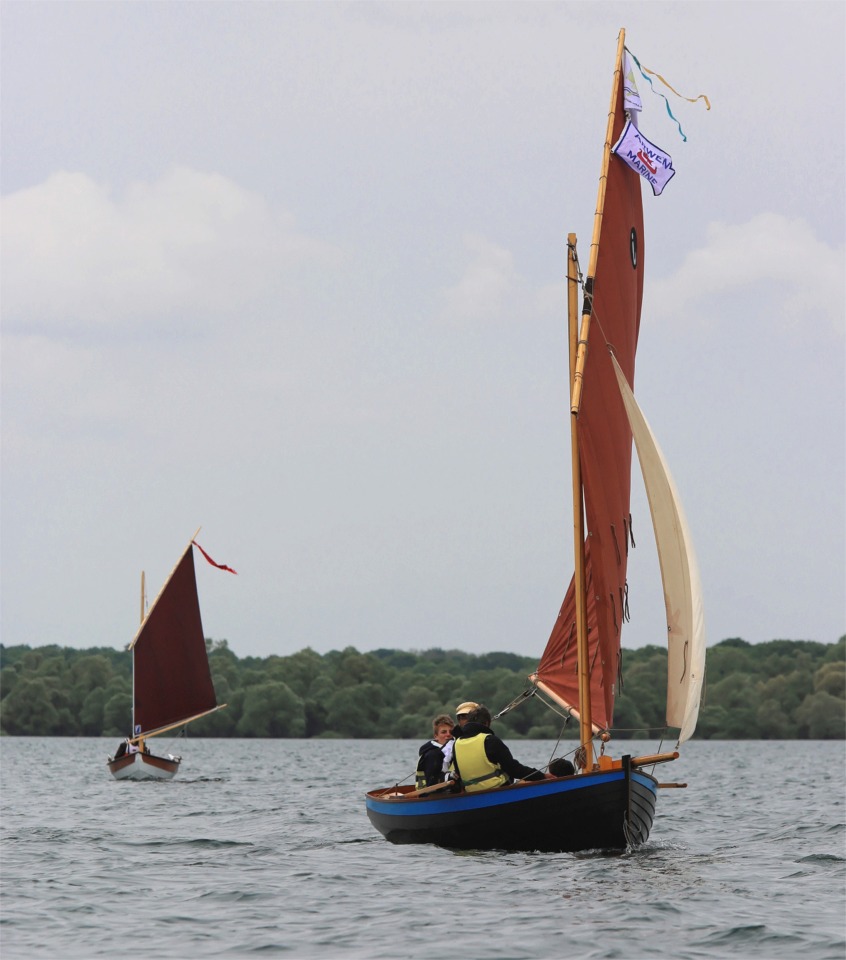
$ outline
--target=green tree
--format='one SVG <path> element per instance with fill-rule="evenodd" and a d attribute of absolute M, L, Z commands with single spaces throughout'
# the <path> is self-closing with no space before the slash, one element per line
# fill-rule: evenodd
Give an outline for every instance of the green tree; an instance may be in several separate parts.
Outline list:
<path fill-rule="evenodd" d="M 69 685 L 68 708 L 73 715 L 78 734 L 87 735 L 98 735 L 102 727 L 102 709 L 105 701 L 100 697 L 99 709 L 94 706 L 96 700 L 92 700 L 92 694 L 98 691 L 102 693 L 113 675 L 113 669 L 109 660 L 101 655 L 82 656 L 75 659 L 66 672 L 66 681 Z"/>
<path fill-rule="evenodd" d="M 836 661 L 826 663 L 815 672 L 813 682 L 815 692 L 826 692 L 841 699 L 846 699 L 846 661 Z"/>
<path fill-rule="evenodd" d="M 801 732 L 810 739 L 842 739 L 846 733 L 846 717 L 844 713 L 844 701 L 824 691 L 808 695 L 796 712 L 796 718 L 800 725 Z"/>
<path fill-rule="evenodd" d="M 400 712 L 426 716 L 431 713 L 433 717 L 439 709 L 441 701 L 437 694 L 425 686 L 419 684 L 410 687 L 396 706 Z M 389 708 L 394 710 L 394 704 Z"/>
<path fill-rule="evenodd" d="M 730 714 L 723 706 L 709 704 L 700 710 L 696 732 L 697 739 L 730 739 Z"/>
<path fill-rule="evenodd" d="M 787 712 L 781 702 L 775 699 L 765 699 L 761 700 L 756 712 L 757 731 L 760 739 L 773 740 L 790 739 L 795 736 L 795 724 L 792 719 L 792 714 Z"/>
<path fill-rule="evenodd" d="M 616 739 L 634 739 L 647 737 L 649 733 L 649 725 L 643 719 L 636 702 L 632 696 L 625 694 L 616 698 L 615 704 L 613 732 Z"/>
<path fill-rule="evenodd" d="M 106 692 L 104 688 L 100 687 L 90 690 L 84 700 L 78 717 L 82 735 L 89 736 L 98 736 L 104 728 L 104 710 L 106 702 Z"/>
<path fill-rule="evenodd" d="M 193 736 L 208 738 L 224 738 L 236 735 L 237 724 L 241 715 L 240 707 L 245 699 L 245 692 L 241 691 L 221 693 L 215 681 L 215 687 L 218 694 L 218 703 L 226 706 L 202 718 L 191 725 L 190 729 Z"/>
<path fill-rule="evenodd" d="M 252 686 L 246 692 L 241 718 L 237 723 L 236 730 L 239 736 L 248 737 L 302 737 L 305 732 L 305 717 L 303 701 L 284 683 L 277 681 L 272 681 Z"/>
<path fill-rule="evenodd" d="M 314 737 L 323 734 L 327 729 L 327 722 L 329 704 L 333 698 L 335 693 L 334 683 L 328 676 L 323 675 L 316 678 L 311 684 L 309 693 L 305 700 L 305 709 L 306 727 L 305 736 Z"/>
<path fill-rule="evenodd" d="M 103 736 L 125 736 L 131 731 L 132 713 L 132 702 L 131 693 L 127 690 L 120 690 L 110 694 L 107 688 L 105 702 L 103 706 Z"/>
<path fill-rule="evenodd" d="M 722 680 L 709 687 L 709 704 L 724 710 L 720 737 L 731 739 L 753 739 L 758 737 L 757 711 L 759 704 L 759 694 L 746 674 L 731 673 Z"/>
<path fill-rule="evenodd" d="M 666 722 L 667 651 L 654 646 L 650 646 L 638 651 L 625 651 L 624 674 L 621 690 L 616 702 L 621 705 L 623 711 L 627 710 L 627 702 L 636 705 L 638 719 L 633 722 L 626 720 L 625 713 L 621 714 L 619 706 L 615 705 L 614 720 L 614 729 L 639 726 L 643 729 L 655 731 L 664 729 Z"/>
<path fill-rule="evenodd" d="M 320 655 L 308 648 L 286 657 L 270 658 L 268 673 L 274 679 L 283 680 L 296 693 L 301 697 L 307 697 L 314 683 L 327 672 L 327 667 Z"/>
<path fill-rule="evenodd" d="M 808 693 L 812 692 L 812 679 L 809 673 L 797 670 L 793 670 L 788 673 L 773 677 L 759 684 L 758 694 L 760 701 L 773 700 L 788 714 L 792 714 Z"/>
<path fill-rule="evenodd" d="M 836 643 L 830 645 L 824 653 L 824 661 L 829 662 L 846 660 L 846 635 L 842 635 Z"/>
<path fill-rule="evenodd" d="M 380 709 L 384 704 L 382 687 L 374 683 L 364 683 L 354 686 L 345 686 L 335 692 L 328 706 L 326 719 L 327 729 L 339 736 L 353 738 L 369 738 L 383 736 L 384 732 L 380 723 Z"/>
<path fill-rule="evenodd" d="M 26 736 L 31 735 L 40 736 L 57 734 L 61 732 L 59 712 L 51 701 L 49 684 L 43 677 L 24 677 L 17 683 L 9 694 L 0 702 L 0 712 L 2 712 L 2 727 L 8 734 Z"/>
<path fill-rule="evenodd" d="M 750 646 L 746 641 L 737 638 L 723 641 L 710 649 L 706 658 L 706 672 L 709 682 L 718 682 L 730 676 L 745 675 L 750 672 L 751 661 Z"/>
<path fill-rule="evenodd" d="M 0 672 L 0 697 L 4 697 L 9 694 L 20 676 L 19 667 L 17 664 L 11 664 L 3 668 Z"/>
<path fill-rule="evenodd" d="M 328 654 L 327 658 L 332 665 L 332 672 L 336 686 L 341 687 L 350 686 L 358 684 L 372 684 L 382 686 L 389 678 L 389 669 L 380 661 L 370 656 L 361 654 L 354 648 L 347 647 L 339 654 Z"/>
<path fill-rule="evenodd" d="M 406 713 L 399 716 L 392 714 L 389 720 L 383 722 L 381 726 L 384 732 L 399 739 L 418 739 L 422 741 L 426 738 L 431 736 L 431 723 L 425 714 L 418 713 Z"/>
<path fill-rule="evenodd" d="M 577 724 L 562 730 L 563 721 L 536 697 L 520 700 L 535 659 L 497 652 L 479 656 L 440 648 L 417 652 L 381 650 L 363 655 L 351 647 L 321 655 L 308 648 L 289 656 L 237 657 L 225 641 L 205 641 L 218 700 L 230 706 L 199 721 L 191 729 L 198 736 L 237 736 L 254 724 L 267 732 L 278 719 L 267 705 L 268 692 L 256 689 L 268 684 L 281 684 L 302 702 L 302 736 L 396 737 L 425 738 L 434 714 L 453 711 L 457 703 L 468 699 L 485 703 L 494 714 L 514 702 L 514 706 L 495 723 L 497 731 L 506 738 L 576 736 Z M 753 645 L 735 637 L 708 649 L 705 694 L 696 736 L 702 738 L 844 736 L 841 719 L 846 710 L 846 636 L 831 644 L 780 639 Z M 0 731 L 5 734 L 54 735 L 125 735 L 131 726 L 131 657 L 128 651 L 102 647 L 79 651 L 54 645 L 40 648 L 0 645 Z M 665 727 L 666 650 L 655 646 L 624 651 L 613 729 L 616 737 L 657 733 Z M 300 730 L 296 721 L 284 730 Z"/>

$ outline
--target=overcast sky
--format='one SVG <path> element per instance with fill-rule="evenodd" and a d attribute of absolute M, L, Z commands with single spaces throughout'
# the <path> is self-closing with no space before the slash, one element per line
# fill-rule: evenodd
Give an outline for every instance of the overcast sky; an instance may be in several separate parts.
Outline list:
<path fill-rule="evenodd" d="M 572 572 L 564 241 L 572 230 L 587 261 L 618 29 L 639 59 L 687 96 L 709 95 L 713 109 L 670 98 L 688 142 L 644 83 L 643 133 L 674 156 L 677 174 L 660 198 L 645 190 L 646 286 L 635 392 L 661 444 L 682 496 L 700 561 L 709 641 L 787 638 L 833 642 L 846 631 L 844 324 L 844 3 L 33 3 L 5 2 L 2 10 L 2 643 L 125 646 L 137 629 L 140 570 L 145 569 L 152 599 L 197 526 L 202 546 L 237 578 L 196 561 L 205 632 L 243 656 L 358 647 L 542 653 Z M 636 476 L 627 646 L 665 642 L 664 611 L 645 498 Z"/>

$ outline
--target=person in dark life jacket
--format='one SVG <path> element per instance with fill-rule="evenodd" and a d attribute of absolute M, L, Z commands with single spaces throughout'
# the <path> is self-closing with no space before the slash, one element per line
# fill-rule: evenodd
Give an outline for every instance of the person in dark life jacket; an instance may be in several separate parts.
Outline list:
<path fill-rule="evenodd" d="M 125 738 L 119 745 L 115 752 L 113 759 L 117 759 L 127 754 L 135 754 L 139 749 L 129 738 Z"/>
<path fill-rule="evenodd" d="M 456 772 L 466 792 L 474 792 L 508 784 L 518 779 L 530 780 L 553 779 L 553 775 L 522 764 L 514 758 L 506 744 L 490 730 L 491 716 L 489 710 L 482 704 L 473 710 L 454 743 L 453 760 Z"/>
<path fill-rule="evenodd" d="M 416 774 L 416 785 L 417 789 L 443 782 L 448 768 L 449 760 L 445 755 L 445 748 L 451 745 L 452 738 L 453 720 L 449 715 L 443 714 L 435 717 L 433 721 L 433 739 L 425 742 L 419 749 L 419 759 Z"/>

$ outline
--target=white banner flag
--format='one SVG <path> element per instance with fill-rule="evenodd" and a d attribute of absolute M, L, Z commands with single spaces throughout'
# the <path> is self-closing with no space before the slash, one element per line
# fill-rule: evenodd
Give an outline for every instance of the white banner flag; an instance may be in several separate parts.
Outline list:
<path fill-rule="evenodd" d="M 642 111 L 642 102 L 637 87 L 635 76 L 635 66 L 629 51 L 625 49 L 623 67 L 623 77 L 624 109 L 629 112 L 633 126 L 638 127 L 638 113 Z"/>
<path fill-rule="evenodd" d="M 658 196 L 675 173 L 672 163 L 672 158 L 664 151 L 645 138 L 631 121 L 627 121 L 620 137 L 612 149 L 625 163 L 649 182 L 652 187 L 654 195 Z"/>

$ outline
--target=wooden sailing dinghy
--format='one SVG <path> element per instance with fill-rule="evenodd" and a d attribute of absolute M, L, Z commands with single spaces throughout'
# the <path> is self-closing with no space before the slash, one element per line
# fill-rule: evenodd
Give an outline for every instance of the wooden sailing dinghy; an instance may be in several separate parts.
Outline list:
<path fill-rule="evenodd" d="M 180 728 L 227 705 L 217 705 L 202 625 L 192 550 L 196 545 L 213 565 L 229 570 L 211 560 L 192 538 L 145 617 L 144 576 L 142 572 L 141 625 L 130 646 L 133 658 L 133 699 L 132 734 L 107 761 L 109 771 L 117 780 L 167 780 L 176 776 L 182 757 L 170 754 L 161 756 L 151 753 L 147 741 L 154 737 Z"/>
<path fill-rule="evenodd" d="M 644 234 L 640 175 L 612 152 L 629 119 L 624 89 L 625 35 L 620 32 L 588 269 L 583 284 L 581 323 L 578 317 L 578 286 L 581 280 L 574 234 L 568 240 L 571 414 L 575 572 L 529 690 L 554 709 L 580 721 L 579 769 L 574 775 L 468 793 L 438 786 L 420 792 L 403 785 L 368 792 L 366 810 L 373 825 L 390 841 L 433 843 L 455 848 L 563 851 L 623 849 L 647 840 L 652 826 L 659 784 L 650 771 L 653 765 L 678 758 L 678 747 L 693 734 L 698 713 L 705 658 L 704 619 L 696 561 L 678 496 L 654 437 L 639 410 L 632 391 L 644 279 Z M 676 751 L 613 760 L 607 751 L 621 662 L 621 634 L 628 616 L 627 571 L 629 547 L 633 545 L 630 500 L 633 439 L 638 452 L 655 533 L 664 590 L 668 633 L 667 727 L 679 730 Z"/>

